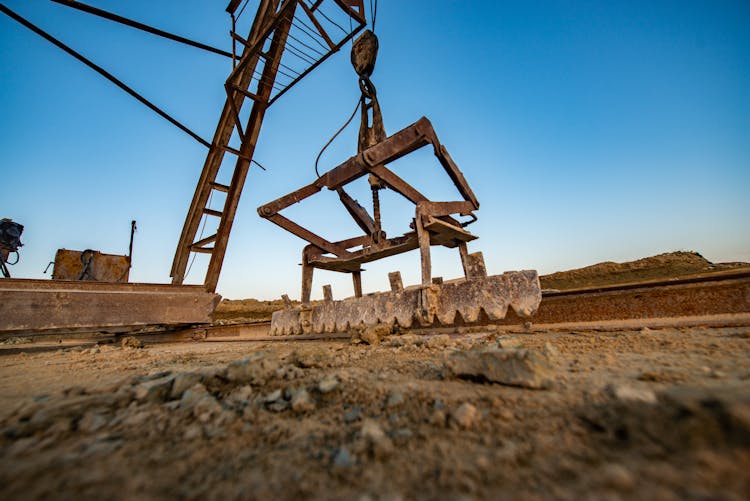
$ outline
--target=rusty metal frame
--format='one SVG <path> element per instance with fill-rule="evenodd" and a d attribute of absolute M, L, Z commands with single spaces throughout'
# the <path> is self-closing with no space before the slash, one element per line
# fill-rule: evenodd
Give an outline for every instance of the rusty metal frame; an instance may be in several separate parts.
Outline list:
<path fill-rule="evenodd" d="M 245 49 L 225 82 L 227 99 L 191 203 L 174 257 L 171 273 L 173 284 L 183 284 L 191 253 L 210 254 L 210 259 L 203 286 L 210 291 L 215 291 L 241 193 L 250 167 L 266 110 L 292 87 L 342 47 L 366 25 L 364 0 L 332 0 L 353 22 L 351 31 L 336 43 L 314 16 L 324 1 L 320 0 L 309 5 L 305 0 L 261 0 L 250 34 L 246 40 L 235 35 Z M 276 79 L 287 44 L 287 39 L 295 14 L 300 8 L 313 23 L 331 48 L 286 85 L 279 88 Z M 237 157 L 230 185 L 215 182 L 226 152 L 233 153 Z M 204 238 L 198 234 L 201 223 L 205 217 L 218 217 L 219 222 L 216 234 Z M 216 191 L 226 193 L 223 210 L 216 210 L 208 207 L 211 194 Z M 240 120 L 240 111 L 247 98 L 253 102 L 250 116 L 244 127 Z M 262 60 L 263 66 L 255 92 L 250 90 L 258 64 Z M 239 148 L 230 148 L 229 143 L 236 129 L 241 143 Z M 271 43 L 269 50 L 263 50 L 270 39 Z"/>
<path fill-rule="evenodd" d="M 258 214 L 310 243 L 302 252 L 302 303 L 309 302 L 314 268 L 353 274 L 355 296 L 361 297 L 361 264 L 420 248 L 422 267 L 422 283 L 429 286 L 431 279 L 430 245 L 440 245 L 452 248 L 458 247 L 465 273 L 469 276 L 467 242 L 478 238 L 462 228 L 476 220 L 473 211 L 479 209 L 479 203 L 463 175 L 439 140 L 428 118 L 423 117 L 415 123 L 366 149 L 325 173 L 312 183 L 258 208 Z M 344 191 L 344 186 L 367 175 L 374 176 L 387 187 L 393 189 L 415 205 L 414 231 L 395 238 L 386 238 L 382 232 L 376 232 L 370 214 Z M 279 212 L 320 192 L 324 188 L 337 192 L 346 210 L 366 235 L 333 243 L 283 216 Z M 464 200 L 451 202 L 433 202 L 385 166 L 418 149 L 428 145 L 432 146 L 434 153 Z M 456 215 L 472 217 L 470 223 L 460 223 L 451 216 Z"/>

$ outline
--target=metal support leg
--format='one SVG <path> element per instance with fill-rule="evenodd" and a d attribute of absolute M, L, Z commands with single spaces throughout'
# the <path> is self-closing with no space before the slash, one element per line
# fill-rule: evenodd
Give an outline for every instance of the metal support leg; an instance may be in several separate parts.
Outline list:
<path fill-rule="evenodd" d="M 310 302 L 314 268 L 303 261 L 302 268 L 302 285 L 301 300 L 302 304 L 307 304 Z"/>
<path fill-rule="evenodd" d="M 360 298 L 362 297 L 362 287 L 361 274 L 360 270 L 352 273 L 354 292 L 355 297 Z"/>
<path fill-rule="evenodd" d="M 461 242 L 458 246 L 459 253 L 464 274 L 467 279 L 470 278 L 469 267 L 469 262 L 468 251 L 466 242 Z"/>
<path fill-rule="evenodd" d="M 429 232 L 423 227 L 422 215 L 418 212 L 415 221 L 420 250 L 421 260 L 421 269 L 422 285 L 427 286 L 431 285 L 431 266 L 430 243 L 430 239 Z"/>

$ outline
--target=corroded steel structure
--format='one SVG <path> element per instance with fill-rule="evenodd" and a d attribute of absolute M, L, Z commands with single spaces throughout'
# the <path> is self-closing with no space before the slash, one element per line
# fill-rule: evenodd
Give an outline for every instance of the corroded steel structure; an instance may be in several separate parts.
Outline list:
<path fill-rule="evenodd" d="M 370 78 L 374 70 L 378 47 L 377 37 L 368 29 L 357 39 L 352 48 L 351 62 L 359 78 L 361 118 L 356 155 L 322 175 L 312 183 L 258 208 L 258 214 L 308 242 L 302 254 L 302 306 L 274 313 L 272 324 L 272 334 L 294 334 L 341 331 L 357 325 L 396 324 L 408 328 L 416 321 L 420 325 L 453 324 L 459 316 L 463 322 L 477 322 L 482 311 L 492 320 L 503 318 L 510 305 L 519 316 L 528 318 L 535 312 L 542 297 L 536 271 L 514 272 L 488 278 L 481 253 L 468 254 L 467 243 L 477 238 L 464 228 L 478 219 L 473 212 L 479 208 L 479 202 L 462 173 L 438 137 L 431 123 L 425 117 L 391 136 L 386 135 L 376 89 Z M 336 192 L 345 209 L 364 234 L 340 241 L 330 241 L 280 214 L 281 211 L 318 193 L 325 188 Z M 435 156 L 463 200 L 432 201 L 386 166 L 418 149 L 430 146 Z M 391 276 L 392 292 L 362 296 L 362 264 L 417 249 L 421 252 L 421 283 L 420 287 L 403 289 L 400 277 L 395 271 Z M 410 226 L 412 231 L 392 238 L 387 237 L 381 226 L 379 190 L 392 189 L 415 205 L 415 214 Z M 313 273 L 315 268 L 352 274 L 355 298 L 334 302 L 329 286 L 324 287 L 326 301 L 314 306 L 310 304 Z M 458 249 L 465 276 L 463 280 L 442 283 L 442 279 L 433 280 L 430 249 L 433 244 Z M 346 192 L 346 185 L 367 176 L 372 193 L 372 215 Z"/>
<path fill-rule="evenodd" d="M 329 57 L 336 52 L 364 27 L 366 23 L 363 0 L 317 0 L 313 2 L 302 0 L 261 0 L 249 35 L 246 39 L 233 32 L 233 38 L 244 48 L 225 84 L 227 98 L 205 161 L 175 254 L 171 272 L 174 284 L 183 284 L 191 253 L 202 253 L 211 255 L 204 283 L 207 290 L 215 291 L 241 193 L 250 168 L 266 111 L 277 99 Z M 230 184 L 223 184 L 217 181 L 224 157 L 228 153 L 235 157 Z M 206 218 L 213 218 L 218 226 L 216 232 L 208 236 L 200 235 L 201 222 Z M 222 207 L 211 207 L 212 195 L 225 193 Z M 251 109 L 245 125 L 241 119 L 242 106 L 249 101 Z M 231 2 L 227 9 L 231 13 L 237 8 L 238 2 Z M 234 147 L 229 145 L 235 136 L 240 146 Z M 297 63 L 283 62 L 294 57 Z"/>

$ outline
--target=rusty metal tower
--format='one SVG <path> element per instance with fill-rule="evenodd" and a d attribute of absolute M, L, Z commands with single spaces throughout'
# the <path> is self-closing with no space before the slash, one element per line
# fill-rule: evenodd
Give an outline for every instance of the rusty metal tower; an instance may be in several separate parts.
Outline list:
<path fill-rule="evenodd" d="M 193 197 L 176 251 L 171 272 L 173 284 L 183 284 L 192 253 L 202 253 L 211 255 L 203 284 L 209 292 L 216 289 L 232 226 L 240 198 L 253 158 L 258 138 L 266 111 L 273 103 L 326 59 L 339 50 L 366 25 L 364 0 L 261 0 L 249 34 L 246 39 L 232 31 L 233 40 L 243 48 L 225 84 L 227 97 Z M 229 185 L 221 184 L 217 180 L 226 153 L 236 157 Z M 208 236 L 200 235 L 200 224 L 212 217 L 217 225 L 216 232 Z M 210 202 L 216 192 L 225 194 L 222 207 L 212 207 Z M 250 118 L 243 124 L 240 117 L 243 105 L 250 101 Z M 234 18 L 241 1 L 233 0 L 226 9 Z M 239 141 L 239 147 L 229 146 L 234 137 Z"/>

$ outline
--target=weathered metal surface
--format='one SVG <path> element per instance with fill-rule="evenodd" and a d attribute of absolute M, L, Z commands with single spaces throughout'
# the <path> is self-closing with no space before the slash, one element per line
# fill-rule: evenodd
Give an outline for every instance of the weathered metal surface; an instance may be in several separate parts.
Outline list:
<path fill-rule="evenodd" d="M 206 292 L 202 287 L 143 284 L 120 284 L 101 282 L 81 282 L 9 279 L 0 281 L 0 332 L 36 332 L 50 330 L 72 330 L 81 329 L 104 330 L 115 328 L 154 325 L 177 325 L 210 323 L 212 314 L 221 297 L 216 294 Z"/>
<path fill-rule="evenodd" d="M 448 158 L 446 149 L 440 144 L 430 122 L 424 117 L 407 128 L 371 146 L 324 174 L 314 182 L 258 208 L 258 214 L 310 243 L 303 252 L 303 302 L 309 300 L 313 269 L 317 268 L 348 273 L 360 273 L 362 264 L 420 248 L 423 271 L 423 283 L 427 286 L 431 281 L 431 269 L 429 251 L 430 245 L 440 245 L 452 248 L 459 247 L 463 262 L 466 242 L 478 238 L 465 230 L 452 215 L 469 216 L 476 220 L 473 212 L 480 205 L 459 170 Z M 388 239 L 379 229 L 379 218 L 374 219 L 342 190 L 343 186 L 366 175 L 377 177 L 384 186 L 393 189 L 415 204 L 415 232 Z M 300 202 L 321 191 L 323 187 L 338 191 L 346 209 L 358 225 L 369 234 L 340 242 L 330 241 L 279 214 L 281 210 Z M 430 144 L 464 197 L 465 201 L 431 202 L 409 184 L 388 169 L 383 165 L 422 147 Z M 379 204 L 374 203 L 375 214 L 379 213 Z"/>
<path fill-rule="evenodd" d="M 191 253 L 198 252 L 209 254 L 210 258 L 204 281 L 207 290 L 214 291 L 217 284 L 238 204 L 253 157 L 266 111 L 275 101 L 329 57 L 339 50 L 366 25 L 363 0 L 342 2 L 338 0 L 331 2 L 317 1 L 311 5 L 299 0 L 261 0 L 250 32 L 246 41 L 233 32 L 233 39 L 241 42 L 244 49 L 225 84 L 227 98 L 197 185 L 176 250 L 171 272 L 174 284 L 183 284 Z M 307 35 L 321 39 L 331 49 L 308 61 L 309 65 L 297 73 L 281 62 L 285 52 L 297 50 L 292 47 L 297 42 L 292 32 L 297 16 L 309 19 L 316 31 L 307 31 Z M 351 31 L 338 37 L 328 33 L 318 18 L 325 12 L 339 11 L 350 21 Z M 237 156 L 229 186 L 216 183 L 226 151 Z M 208 213 L 219 218 L 217 233 L 208 241 L 199 235 L 201 223 Z M 215 191 L 226 193 L 222 210 L 216 211 L 207 206 Z M 240 117 L 243 105 L 249 98 L 252 102 L 249 117 L 243 127 Z M 228 146 L 235 130 L 241 141 L 237 149 Z M 226 10 L 233 14 L 237 2 L 230 2 Z M 289 82 L 277 80 L 279 75 L 284 75 Z"/>
<path fill-rule="evenodd" d="M 59 249 L 56 253 L 52 278 L 54 280 L 75 281 L 79 280 L 88 281 L 111 282 L 129 282 L 130 260 L 128 256 L 107 254 L 92 250 L 80 251 L 64 249 Z"/>
<path fill-rule="evenodd" d="M 271 335 L 289 335 L 307 333 L 342 332 L 354 326 L 382 324 L 391 325 L 397 324 L 402 327 L 454 324 L 459 314 L 464 323 L 478 322 L 482 312 L 491 320 L 504 319 L 509 307 L 521 318 L 529 318 L 536 312 L 541 300 L 541 291 L 536 271 L 529 270 L 467 280 L 461 279 L 436 285 L 423 286 L 372 294 L 359 298 L 351 298 L 282 310 L 273 313 Z"/>

